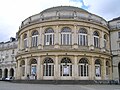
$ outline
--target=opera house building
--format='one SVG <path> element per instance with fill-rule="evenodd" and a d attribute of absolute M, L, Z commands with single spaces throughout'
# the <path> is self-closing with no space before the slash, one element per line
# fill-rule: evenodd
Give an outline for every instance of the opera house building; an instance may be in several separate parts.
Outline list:
<path fill-rule="evenodd" d="M 57 6 L 59 7 L 55 7 L 49 8 L 35 15 L 31 16 L 27 18 L 22 22 L 18 32 L 17 31 L 18 43 L 18 51 L 16 57 L 16 74 L 15 78 L 23 80 L 29 78 L 29 79 L 44 80 L 108 80 L 112 79 L 112 63 L 110 49 L 110 42 L 109 33 L 108 22 L 104 19 L 102 17 L 98 16 L 80 8 L 71 6 Z"/>

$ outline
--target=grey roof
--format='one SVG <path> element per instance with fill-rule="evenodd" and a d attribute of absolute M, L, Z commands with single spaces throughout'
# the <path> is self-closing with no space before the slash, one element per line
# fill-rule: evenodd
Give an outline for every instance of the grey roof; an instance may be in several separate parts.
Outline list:
<path fill-rule="evenodd" d="M 54 7 L 43 10 L 41 13 L 49 12 L 56 11 L 65 11 L 65 10 L 69 11 L 73 11 L 84 12 L 89 13 L 89 12 L 81 8 L 76 7 L 72 6 L 56 6 L 58 7 Z"/>
<path fill-rule="evenodd" d="M 116 17 L 118 18 L 114 18 L 108 22 L 119 20 L 120 20 L 120 17 Z"/>

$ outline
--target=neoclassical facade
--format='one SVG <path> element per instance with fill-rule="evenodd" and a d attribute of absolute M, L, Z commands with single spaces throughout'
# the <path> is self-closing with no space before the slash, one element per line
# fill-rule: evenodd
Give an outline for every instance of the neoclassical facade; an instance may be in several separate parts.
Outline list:
<path fill-rule="evenodd" d="M 11 40 L 7 42 L 1 42 L 0 45 L 0 79 L 4 79 L 10 77 L 14 77 L 15 79 L 16 75 L 16 61 L 15 57 L 17 53 L 18 49 L 17 51 L 17 46 L 18 42 L 15 38 L 11 38 Z"/>
<path fill-rule="evenodd" d="M 23 21 L 17 33 L 18 37 L 18 52 L 16 56 L 17 65 L 16 66 L 16 79 L 26 79 L 49 80 L 111 80 L 112 78 L 112 63 L 110 49 L 110 42 L 109 33 L 108 22 L 101 17 L 98 16 L 88 12 L 80 8 L 69 6 L 59 6 L 57 7 L 49 8 L 43 11 L 38 14 L 31 16 Z"/>
<path fill-rule="evenodd" d="M 116 18 L 112 19 L 114 20 L 109 21 L 110 33 L 111 45 L 110 43 L 111 47 L 112 56 L 113 70 L 113 78 L 114 80 L 118 80 L 120 83 L 120 17 Z"/>

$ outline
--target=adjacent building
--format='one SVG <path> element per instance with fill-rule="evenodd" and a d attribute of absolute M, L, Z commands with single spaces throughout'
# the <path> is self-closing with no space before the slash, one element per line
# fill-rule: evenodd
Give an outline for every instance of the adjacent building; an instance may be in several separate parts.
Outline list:
<path fill-rule="evenodd" d="M 112 56 L 113 70 L 113 79 L 115 80 L 119 80 L 120 82 L 120 17 L 114 19 L 110 21 L 109 20 L 110 33 L 111 45 L 110 43 L 111 47 Z"/>
<path fill-rule="evenodd" d="M 16 61 L 15 57 L 17 53 L 17 48 L 18 44 L 17 46 L 18 42 L 14 37 L 13 39 L 11 36 L 10 41 L 6 42 L 1 42 L 0 45 L 0 77 L 1 79 L 4 78 L 2 79 L 7 78 L 11 76 L 12 77 L 16 77 Z"/>

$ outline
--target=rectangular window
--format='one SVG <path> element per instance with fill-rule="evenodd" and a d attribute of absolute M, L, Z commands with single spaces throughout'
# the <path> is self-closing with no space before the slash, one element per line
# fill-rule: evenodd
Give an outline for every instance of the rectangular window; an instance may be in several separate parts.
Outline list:
<path fill-rule="evenodd" d="M 118 37 L 120 40 L 120 32 L 118 32 Z"/>
<path fill-rule="evenodd" d="M 87 35 L 83 34 L 79 34 L 78 37 L 78 44 L 83 46 L 87 46 Z"/>
<path fill-rule="evenodd" d="M 101 66 L 95 66 L 95 73 L 96 77 L 100 77 L 101 76 L 100 67 Z"/>
<path fill-rule="evenodd" d="M 67 34 L 69 33 L 65 34 L 61 34 L 61 44 L 64 45 L 71 45 L 72 41 L 72 39 L 71 41 L 72 37 L 71 34 Z"/>
<path fill-rule="evenodd" d="M 118 43 L 118 46 L 120 50 L 120 43 Z"/>
<path fill-rule="evenodd" d="M 38 35 L 34 36 L 32 36 L 32 47 L 36 47 L 38 44 Z"/>
<path fill-rule="evenodd" d="M 83 65 L 79 65 L 81 66 L 81 70 L 80 68 L 81 72 L 81 76 L 83 76 Z"/>
<path fill-rule="evenodd" d="M 27 39 L 28 38 L 24 39 L 24 48 L 27 48 L 28 47 L 27 43 Z"/>
<path fill-rule="evenodd" d="M 45 38 L 44 42 L 45 40 L 45 45 L 53 45 L 54 43 L 54 34 L 45 34 Z"/>
<path fill-rule="evenodd" d="M 107 42 L 104 38 L 104 48 L 106 48 L 106 44 Z"/>
<path fill-rule="evenodd" d="M 99 38 L 98 37 L 94 37 L 94 46 L 98 48 L 99 46 Z"/>

